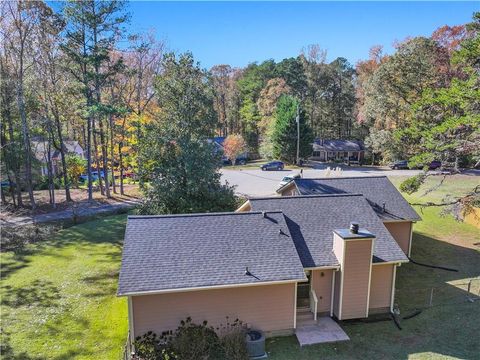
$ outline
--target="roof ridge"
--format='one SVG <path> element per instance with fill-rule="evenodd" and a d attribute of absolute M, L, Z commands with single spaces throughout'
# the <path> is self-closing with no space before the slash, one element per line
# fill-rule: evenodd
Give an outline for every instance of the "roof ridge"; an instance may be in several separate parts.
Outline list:
<path fill-rule="evenodd" d="M 283 214 L 282 210 L 270 210 L 268 211 L 260 211 L 238 212 L 221 212 L 199 213 L 176 214 L 154 215 L 128 215 L 127 219 L 139 219 L 170 218 L 193 217 L 219 216 L 240 215 L 254 215 L 263 214 L 264 212 L 269 213 L 274 213 Z"/>
<path fill-rule="evenodd" d="M 332 194 L 323 194 L 301 195 L 282 196 L 260 197 L 254 197 L 247 199 L 250 200 L 262 200 L 282 199 L 303 198 L 315 198 L 336 197 L 340 197 L 359 196 L 364 197 L 364 195 L 360 193 L 336 193 Z"/>
<path fill-rule="evenodd" d="M 351 179 L 356 179 L 375 178 L 385 178 L 389 179 L 387 175 L 374 175 L 370 176 L 367 175 L 363 176 L 357 176 L 337 177 L 327 177 L 307 178 L 297 178 L 293 179 L 293 181 L 312 180 L 332 180 Z"/>

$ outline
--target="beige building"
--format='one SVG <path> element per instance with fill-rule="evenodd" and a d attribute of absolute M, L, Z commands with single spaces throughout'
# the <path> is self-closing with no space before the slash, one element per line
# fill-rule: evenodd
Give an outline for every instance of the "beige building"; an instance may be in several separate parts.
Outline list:
<path fill-rule="evenodd" d="M 366 196 L 344 192 L 330 194 L 283 196 L 250 199 L 234 213 L 221 213 L 155 216 L 130 216 L 127 223 L 119 283 L 118 296 L 127 296 L 129 307 L 129 328 L 131 336 L 138 336 L 148 331 L 161 332 L 175 329 L 187 316 L 196 322 L 208 321 L 214 327 L 226 322 L 226 317 L 240 319 L 250 327 L 264 331 L 268 335 L 292 334 L 304 324 L 306 315 L 310 323 L 315 323 L 320 316 L 328 316 L 340 320 L 363 318 L 375 313 L 391 311 L 394 303 L 396 268 L 407 261 L 411 243 L 411 218 L 406 228 L 399 219 L 387 221 Z M 394 213 L 399 210 L 385 204 L 385 211 Z"/>

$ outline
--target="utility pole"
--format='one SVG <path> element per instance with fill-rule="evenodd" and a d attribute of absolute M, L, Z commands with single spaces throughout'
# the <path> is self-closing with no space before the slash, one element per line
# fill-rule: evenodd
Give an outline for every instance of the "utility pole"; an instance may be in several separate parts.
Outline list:
<path fill-rule="evenodd" d="M 297 102 L 297 112 L 296 116 L 297 132 L 297 145 L 296 158 L 296 162 L 297 166 L 300 165 L 300 157 L 299 159 L 300 153 L 300 119 L 299 108 L 300 104 L 301 103 Z"/>

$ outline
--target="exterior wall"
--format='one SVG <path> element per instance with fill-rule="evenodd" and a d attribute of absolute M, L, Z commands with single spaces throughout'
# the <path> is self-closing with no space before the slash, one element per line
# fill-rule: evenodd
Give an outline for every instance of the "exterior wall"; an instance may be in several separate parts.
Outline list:
<path fill-rule="evenodd" d="M 204 290 L 175 293 L 136 296 L 132 296 L 133 327 L 134 335 L 137 336 L 151 330 L 159 334 L 167 330 L 175 330 L 181 321 L 190 316 L 194 322 L 200 323 L 206 319 L 211 326 L 217 326 L 226 322 L 226 315 L 232 320 L 237 318 L 252 327 L 268 332 L 272 332 L 284 330 L 290 330 L 294 328 L 295 304 L 295 293 L 296 283 L 287 283 L 287 284 L 241 287 L 224 289 Z"/>
<path fill-rule="evenodd" d="M 337 271 L 334 275 L 335 276 L 334 295 L 333 311 L 334 315 L 338 318 L 340 318 L 340 303 L 341 287 L 342 283 L 341 282 L 342 278 L 341 275 L 341 271 Z"/>
<path fill-rule="evenodd" d="M 369 309 L 374 309 L 389 308 L 391 304 L 391 300 L 392 292 L 394 264 L 387 264 L 385 265 L 373 265 L 372 268 L 370 294 Z"/>
<path fill-rule="evenodd" d="M 373 239 L 364 239 L 355 241 L 347 241 L 345 245 L 345 255 L 343 269 L 343 285 L 341 312 L 341 319 L 362 318 L 368 316 L 367 311 L 369 299 L 369 288 L 372 253 L 372 243 Z"/>
<path fill-rule="evenodd" d="M 311 275 L 311 287 L 314 289 L 318 299 L 318 303 L 317 312 L 330 312 L 332 291 L 332 278 L 334 270 L 329 269 L 327 270 L 312 270 Z"/>
<path fill-rule="evenodd" d="M 282 193 L 282 196 L 291 196 L 298 195 L 296 188 L 293 185 L 292 187 Z"/>
<path fill-rule="evenodd" d="M 410 221 L 400 222 L 384 222 L 384 225 L 406 255 L 409 256 L 410 242 L 411 240 L 412 222 Z"/>

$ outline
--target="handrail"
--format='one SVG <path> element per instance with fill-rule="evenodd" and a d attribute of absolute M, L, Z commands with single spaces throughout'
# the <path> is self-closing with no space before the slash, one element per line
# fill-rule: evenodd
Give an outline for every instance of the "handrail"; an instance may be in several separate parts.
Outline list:
<path fill-rule="evenodd" d="M 315 291 L 312 287 L 310 290 L 310 308 L 314 315 L 314 321 L 317 321 L 317 317 L 318 299 Z M 312 299 L 313 301 L 313 310 L 312 307 Z"/>

